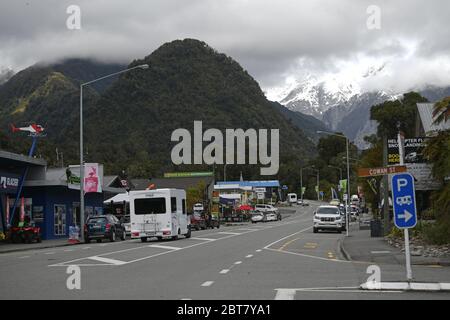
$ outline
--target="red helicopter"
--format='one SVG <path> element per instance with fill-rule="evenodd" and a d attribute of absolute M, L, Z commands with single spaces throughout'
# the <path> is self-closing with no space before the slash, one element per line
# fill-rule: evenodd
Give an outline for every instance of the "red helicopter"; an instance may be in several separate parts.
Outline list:
<path fill-rule="evenodd" d="M 29 132 L 29 135 L 32 136 L 42 136 L 45 129 L 40 125 L 33 123 L 26 127 L 15 127 L 14 124 L 11 124 L 11 128 L 12 132 L 24 131 Z"/>

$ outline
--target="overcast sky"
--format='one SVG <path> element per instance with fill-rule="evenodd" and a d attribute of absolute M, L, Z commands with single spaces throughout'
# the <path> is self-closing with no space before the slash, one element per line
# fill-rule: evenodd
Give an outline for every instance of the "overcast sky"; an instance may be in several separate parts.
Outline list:
<path fill-rule="evenodd" d="M 405 90 L 426 85 L 450 85 L 450 0 L 427 1 L 409 0 L 390 1 L 360 0 L 316 0 L 312 1 L 290 0 L 123 0 L 0 0 L 0 67 L 10 67 L 16 71 L 42 60 L 54 60 L 66 57 L 92 57 L 105 61 L 129 62 L 133 59 L 144 57 L 164 43 L 175 39 L 192 38 L 203 40 L 216 49 L 233 57 L 266 89 L 283 85 L 287 79 L 300 78 L 309 73 L 317 77 L 333 74 L 345 79 L 357 79 L 365 89 Z M 66 10 L 69 5 L 78 5 L 81 9 L 81 30 L 69 30 L 66 26 L 67 15 Z M 368 30 L 366 22 L 370 15 L 366 10 L 371 5 L 377 5 L 381 10 L 380 29 Z M 377 76 L 366 78 L 361 77 L 370 69 L 382 69 Z"/>

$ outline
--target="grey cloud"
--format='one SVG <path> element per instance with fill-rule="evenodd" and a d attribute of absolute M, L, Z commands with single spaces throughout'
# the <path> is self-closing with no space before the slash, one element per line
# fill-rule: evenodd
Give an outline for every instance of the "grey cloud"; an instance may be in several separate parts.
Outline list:
<path fill-rule="evenodd" d="M 414 65 L 415 57 L 421 69 L 425 67 L 423 60 L 432 57 L 438 58 L 444 63 L 450 63 L 450 30 L 447 17 L 450 7 L 450 1 L 440 0 L 429 3 L 420 0 L 380 1 L 325 0 L 315 1 L 281 0 L 276 1 L 262 0 L 157 0 L 111 1 L 65 0 L 59 1 L 39 0 L 5 0 L 0 3 L 0 65 L 17 69 L 42 60 L 54 60 L 72 56 L 93 57 L 101 60 L 127 62 L 135 58 L 143 58 L 165 42 L 188 37 L 203 40 L 219 51 L 230 55 L 243 65 L 264 87 L 279 84 L 286 75 L 295 71 L 299 60 L 309 61 L 302 66 L 318 73 L 336 69 L 336 61 L 352 61 L 356 55 L 362 54 L 383 60 L 401 59 L 408 54 L 408 43 L 418 44 L 412 56 L 406 60 Z M 66 8 L 72 4 L 80 5 L 82 12 L 82 31 L 71 31 L 66 28 Z M 371 3 L 381 7 L 381 30 L 367 30 L 366 25 L 367 14 L 366 9 Z M 418 81 L 433 81 L 431 72 L 426 78 Z M 394 64 L 399 68 L 403 63 Z"/>

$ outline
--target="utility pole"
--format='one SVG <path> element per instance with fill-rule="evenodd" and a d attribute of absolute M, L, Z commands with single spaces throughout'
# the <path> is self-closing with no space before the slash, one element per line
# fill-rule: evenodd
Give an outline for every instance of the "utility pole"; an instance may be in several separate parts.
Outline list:
<path fill-rule="evenodd" d="M 383 217 L 384 235 L 385 235 L 389 234 L 390 230 L 390 226 L 389 205 L 389 190 L 388 175 L 384 175 L 382 179 L 383 183 L 383 203 L 384 201 L 383 210 Z M 387 168 L 388 162 L 388 151 L 387 136 L 383 134 L 383 166 Z"/>

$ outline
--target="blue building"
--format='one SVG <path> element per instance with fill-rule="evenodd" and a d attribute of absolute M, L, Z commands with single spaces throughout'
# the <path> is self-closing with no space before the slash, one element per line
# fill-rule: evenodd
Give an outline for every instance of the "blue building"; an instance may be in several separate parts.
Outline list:
<path fill-rule="evenodd" d="M 67 182 L 66 168 L 48 169 L 45 160 L 32 158 L 26 156 L 0 151 L 0 177 L 5 183 L 0 185 L 0 232 L 7 229 L 8 221 L 12 221 L 12 225 L 16 225 L 21 217 L 35 222 L 41 229 L 42 239 L 49 239 L 68 238 L 70 226 L 76 225 L 80 226 L 80 193 L 78 184 L 78 189 Z M 85 194 L 85 216 L 103 213 L 103 203 L 104 199 L 125 191 L 124 189 L 102 184 L 102 192 Z M 28 166 L 28 170 L 22 192 L 13 215 L 12 210 L 18 187 L 18 181 Z M 107 179 L 108 183 L 112 183 L 111 179 Z M 103 183 L 103 175 L 100 179 Z"/>

